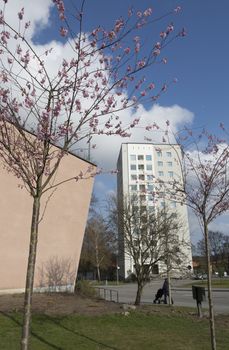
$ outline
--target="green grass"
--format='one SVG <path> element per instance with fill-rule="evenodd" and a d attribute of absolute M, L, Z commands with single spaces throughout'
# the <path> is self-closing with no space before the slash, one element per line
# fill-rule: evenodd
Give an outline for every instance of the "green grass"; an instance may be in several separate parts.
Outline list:
<path fill-rule="evenodd" d="M 121 314 L 101 316 L 84 316 L 74 315 L 62 317 L 53 317 L 42 315 L 33 315 L 31 343 L 31 350 L 91 350 L 102 349 L 125 350 L 166 350 L 170 349 L 183 350 L 205 350 L 210 349 L 209 324 L 207 319 L 199 319 L 195 317 L 176 312 L 171 312 L 167 314 L 131 312 L 128 317 Z M 19 350 L 20 334 L 21 314 L 15 313 L 9 315 L 0 313 L 0 346 L 1 350 Z M 226 322 L 222 321 L 216 326 L 217 342 L 217 350 L 229 350 L 229 338 L 228 315 Z"/>
<path fill-rule="evenodd" d="M 229 279 L 213 279 L 212 282 L 212 287 L 215 288 L 229 288 Z M 186 284 L 183 285 L 187 287 L 188 286 L 196 285 L 207 286 L 207 280 L 194 280 L 190 283 Z"/>

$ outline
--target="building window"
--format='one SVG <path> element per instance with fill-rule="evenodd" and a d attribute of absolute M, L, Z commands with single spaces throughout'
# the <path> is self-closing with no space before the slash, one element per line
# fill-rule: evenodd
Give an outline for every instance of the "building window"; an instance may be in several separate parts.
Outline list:
<path fill-rule="evenodd" d="M 163 162 L 162 161 L 158 161 L 158 166 L 161 167 L 163 166 Z"/>
<path fill-rule="evenodd" d="M 147 175 L 147 181 L 153 181 L 154 177 L 153 175 Z"/>
<path fill-rule="evenodd" d="M 151 171 L 152 169 L 152 165 L 150 164 L 146 164 L 146 170 Z"/>
<path fill-rule="evenodd" d="M 176 202 L 175 201 L 171 201 L 171 206 L 172 208 L 176 208 Z"/>
<path fill-rule="evenodd" d="M 137 168 L 135 164 L 131 164 L 130 167 L 131 170 L 136 170 Z"/>
<path fill-rule="evenodd" d="M 167 161 L 167 166 L 170 167 L 172 167 L 172 162 L 170 160 L 168 163 Z"/>
<path fill-rule="evenodd" d="M 130 160 L 132 161 L 136 161 L 136 155 L 130 155 Z"/>
<path fill-rule="evenodd" d="M 169 177 L 172 178 L 173 178 L 173 171 L 169 171 L 168 174 Z"/>
<path fill-rule="evenodd" d="M 139 185 L 139 189 L 141 192 L 145 192 L 145 188 L 146 190 L 145 185 Z"/>
<path fill-rule="evenodd" d="M 169 158 L 173 157 L 172 156 L 172 153 L 170 152 L 166 152 L 166 156 Z"/>
<path fill-rule="evenodd" d="M 165 208 L 165 202 L 163 200 L 160 204 L 161 208 Z"/>
<path fill-rule="evenodd" d="M 158 174 L 160 177 L 164 176 L 164 172 L 163 171 L 159 171 Z"/>
<path fill-rule="evenodd" d="M 144 170 L 144 165 L 143 164 L 139 164 L 138 166 L 138 170 Z"/>
<path fill-rule="evenodd" d="M 140 200 L 141 202 L 145 202 L 146 200 L 146 195 L 142 194 L 140 194 Z"/>
<path fill-rule="evenodd" d="M 148 200 L 151 201 L 155 200 L 154 199 L 154 196 L 151 194 L 148 195 Z"/>
<path fill-rule="evenodd" d="M 131 185 L 130 187 L 131 191 L 137 191 L 137 185 Z"/>
<path fill-rule="evenodd" d="M 146 161 L 152 161 L 152 156 L 150 155 L 146 155 Z"/>
<path fill-rule="evenodd" d="M 162 152 L 161 151 L 157 151 L 157 155 L 158 157 L 162 157 Z"/>
<path fill-rule="evenodd" d="M 138 176 L 139 180 L 144 181 L 145 179 L 145 175 L 141 174 Z"/>
<path fill-rule="evenodd" d="M 132 174 L 131 176 L 131 180 L 136 181 L 137 179 L 137 175 Z"/>
<path fill-rule="evenodd" d="M 154 187 L 152 184 L 148 184 L 147 189 L 149 191 L 153 191 Z"/>
<path fill-rule="evenodd" d="M 144 156 L 142 155 L 138 155 L 138 160 L 142 160 L 143 161 L 144 160 Z"/>

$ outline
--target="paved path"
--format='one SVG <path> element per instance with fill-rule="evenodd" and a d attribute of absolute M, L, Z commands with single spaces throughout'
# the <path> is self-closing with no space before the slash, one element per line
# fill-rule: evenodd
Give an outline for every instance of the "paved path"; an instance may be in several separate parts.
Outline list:
<path fill-rule="evenodd" d="M 184 285 L 184 281 L 173 281 L 172 288 L 172 295 L 175 305 L 179 306 L 183 306 L 196 307 L 196 302 L 192 296 L 192 291 L 191 287 L 185 288 L 180 287 Z M 119 302 L 124 303 L 134 303 L 135 298 L 136 294 L 137 288 L 136 284 L 129 283 L 131 284 L 123 284 L 111 286 L 107 285 L 101 286 L 101 288 L 111 289 L 118 292 L 119 296 Z M 229 289 L 213 289 L 213 297 L 214 307 L 215 313 L 229 313 Z M 162 287 L 163 281 L 161 280 L 156 280 L 146 285 L 143 291 L 142 299 L 142 303 L 148 303 L 152 304 L 156 293 L 158 289 Z M 208 308 L 207 291 L 206 292 L 206 301 L 202 303 L 203 308 Z M 113 300 L 116 298 L 116 292 L 112 293 Z M 109 291 L 107 295 L 108 300 L 111 294 Z M 191 281 L 191 283 L 195 284 L 195 281 Z"/>

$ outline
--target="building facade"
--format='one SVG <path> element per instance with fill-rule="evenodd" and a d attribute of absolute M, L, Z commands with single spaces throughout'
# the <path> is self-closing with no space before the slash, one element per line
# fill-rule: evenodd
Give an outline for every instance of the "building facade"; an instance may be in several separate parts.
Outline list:
<path fill-rule="evenodd" d="M 48 282 L 46 276 L 48 268 L 58 268 L 65 269 L 66 279 L 66 284 L 70 284 L 74 287 L 78 266 L 89 207 L 94 180 L 93 176 L 86 179 L 75 181 L 68 181 L 57 187 L 50 197 L 50 193 L 42 197 L 41 209 L 42 217 L 39 227 L 39 233 L 37 251 L 35 278 L 34 288 L 47 287 Z M 32 207 L 33 199 L 26 190 L 21 188 L 22 183 L 20 179 L 8 172 L 7 172 L 0 159 L 0 216 L 1 230 L 0 237 L 1 241 L 0 248 L 0 293 L 17 292 L 23 292 L 25 285 L 29 247 Z M 67 179 L 72 178 L 81 172 L 86 173 L 89 167 L 97 168 L 94 165 L 72 154 L 68 154 L 62 160 L 57 172 L 53 185 L 57 184 Z"/>
<path fill-rule="evenodd" d="M 190 268 L 192 264 L 191 245 L 188 218 L 187 207 L 183 205 L 177 200 L 167 195 L 166 190 L 171 189 L 171 185 L 174 180 L 179 182 L 183 188 L 183 180 L 181 163 L 182 159 L 182 154 L 179 145 L 126 143 L 122 144 L 117 165 L 118 172 L 117 179 L 117 188 L 118 204 L 121 209 L 125 198 L 134 195 L 138 195 L 150 211 L 156 208 L 168 208 L 175 212 L 178 217 L 182 219 L 183 224 L 179 234 L 182 241 L 187 243 L 183 248 L 186 261 L 185 260 L 184 265 Z M 127 278 L 130 273 L 134 272 L 134 265 L 131 257 L 126 250 L 122 224 L 119 225 L 119 257 L 120 277 Z M 166 267 L 159 263 L 158 269 L 160 273 Z"/>

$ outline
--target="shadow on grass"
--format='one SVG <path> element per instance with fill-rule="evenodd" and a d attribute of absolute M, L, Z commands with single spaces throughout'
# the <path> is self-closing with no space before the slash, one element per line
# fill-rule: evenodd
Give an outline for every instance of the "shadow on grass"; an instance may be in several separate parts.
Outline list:
<path fill-rule="evenodd" d="M 43 343 L 47 345 L 56 350 L 64 350 L 64 349 L 59 347 L 54 344 L 53 344 L 42 337 L 36 334 L 35 332 L 31 331 L 30 334 Z M 19 326 L 22 327 L 22 323 L 15 318 L 13 316 L 1 311 L 0 310 L 0 314 L 1 314 L 15 323 Z"/>
<path fill-rule="evenodd" d="M 104 347 L 105 348 L 113 350 L 119 350 L 118 348 L 111 346 L 108 345 L 101 342 L 99 342 L 92 338 L 69 328 L 65 326 L 59 322 L 57 321 L 59 320 L 46 316 L 49 321 L 52 322 L 56 325 L 63 329 L 76 335 L 80 337 L 82 337 L 96 344 Z"/>
<path fill-rule="evenodd" d="M 118 348 L 110 346 L 106 344 L 99 342 L 94 339 L 83 334 L 73 330 L 61 324 L 55 319 L 48 316 L 46 316 L 47 320 L 48 320 L 53 323 L 57 326 L 69 332 L 70 332 L 79 337 L 81 337 L 90 341 L 91 342 L 96 343 L 94 344 L 102 346 L 105 348 L 113 350 L 118 350 Z M 44 338 L 37 334 L 33 331 L 31 331 L 30 334 L 41 342 L 49 346 L 53 349 L 58 350 L 66 350 L 63 348 L 59 347 L 52 343 L 48 341 Z M 0 311 L 0 315 L 1 314 L 15 323 L 19 326 L 22 327 L 22 323 L 16 319 L 13 315 L 8 314 L 2 311 Z"/>

